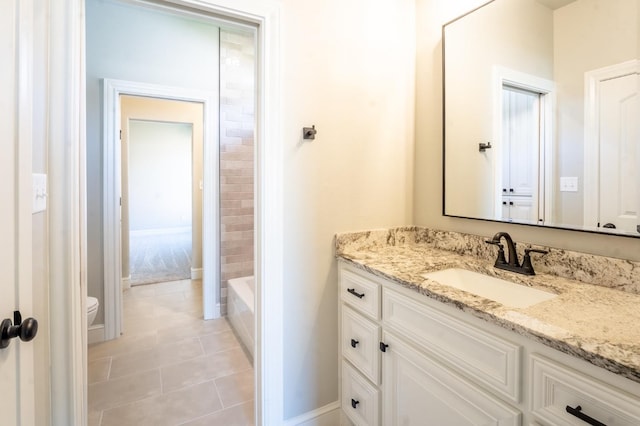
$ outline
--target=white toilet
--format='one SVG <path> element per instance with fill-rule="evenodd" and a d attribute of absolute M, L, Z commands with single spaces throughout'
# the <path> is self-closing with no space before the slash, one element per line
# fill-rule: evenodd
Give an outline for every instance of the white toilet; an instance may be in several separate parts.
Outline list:
<path fill-rule="evenodd" d="M 87 326 L 90 327 L 95 319 L 99 306 L 99 302 L 97 298 L 93 297 L 87 297 Z"/>

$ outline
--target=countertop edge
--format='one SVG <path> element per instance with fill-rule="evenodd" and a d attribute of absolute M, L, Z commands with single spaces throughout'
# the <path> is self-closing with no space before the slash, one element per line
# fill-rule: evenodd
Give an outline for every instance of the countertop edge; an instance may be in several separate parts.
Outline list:
<path fill-rule="evenodd" d="M 499 317 L 493 314 L 469 305 L 463 301 L 453 299 L 447 296 L 428 290 L 413 283 L 405 281 L 395 276 L 376 269 L 342 254 L 336 254 L 337 259 L 356 268 L 416 292 L 431 299 L 472 315 L 477 318 L 518 334 L 556 350 L 583 360 L 591 364 L 640 384 L 640 371 L 634 368 L 602 355 L 553 337 L 545 335 L 520 324 L 514 323 L 508 319 Z"/>

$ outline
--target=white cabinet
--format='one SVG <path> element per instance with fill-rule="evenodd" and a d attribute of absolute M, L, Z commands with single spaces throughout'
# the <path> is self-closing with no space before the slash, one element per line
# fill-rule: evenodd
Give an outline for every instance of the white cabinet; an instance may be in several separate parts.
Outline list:
<path fill-rule="evenodd" d="M 532 377 L 532 414 L 542 425 L 582 425 L 591 418 L 591 424 L 597 425 L 602 424 L 608 426 L 625 426 L 640 425 L 640 402 L 637 397 L 633 397 L 613 387 L 561 364 L 534 353 L 531 357 Z"/>
<path fill-rule="evenodd" d="M 488 389 L 501 394 L 507 399 L 517 400 L 519 396 L 520 372 L 520 351 L 519 347 L 442 313 L 388 287 L 386 281 L 342 264 L 340 269 L 341 307 L 341 397 L 343 412 L 353 424 L 374 426 L 472 425 L 521 425 L 521 412 L 492 394 Z M 445 357 L 449 362 L 441 362 Z"/>
<path fill-rule="evenodd" d="M 423 353 L 407 344 L 400 338 L 385 332 L 383 336 L 384 343 L 388 345 L 382 358 L 383 382 L 382 390 L 383 400 L 383 425 L 388 426 L 421 425 L 506 425 L 515 426 L 521 424 L 520 412 L 480 389 Z"/>
<path fill-rule="evenodd" d="M 484 321 L 396 284 L 340 262 L 340 280 L 341 402 L 346 421 L 359 426 L 500 425 L 580 426 L 587 424 L 577 416 L 587 416 L 607 426 L 621 426 L 640 425 L 640 385 L 581 360 Z"/>

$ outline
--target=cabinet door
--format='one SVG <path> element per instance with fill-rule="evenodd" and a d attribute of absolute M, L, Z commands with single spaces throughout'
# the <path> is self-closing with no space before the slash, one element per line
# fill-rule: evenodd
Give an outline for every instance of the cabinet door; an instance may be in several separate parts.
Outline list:
<path fill-rule="evenodd" d="M 382 356 L 383 384 L 383 425 L 388 426 L 413 426 L 444 425 L 458 426 L 501 425 L 521 425 L 520 412 L 488 394 L 408 345 L 391 333 L 385 332 L 382 339 L 388 346 Z"/>

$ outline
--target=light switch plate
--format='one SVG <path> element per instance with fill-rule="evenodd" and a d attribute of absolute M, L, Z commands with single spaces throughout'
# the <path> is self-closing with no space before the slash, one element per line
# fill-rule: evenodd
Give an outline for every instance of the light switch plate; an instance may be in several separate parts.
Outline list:
<path fill-rule="evenodd" d="M 46 210 L 47 206 L 47 174 L 42 174 L 34 173 L 32 176 L 33 185 L 32 190 L 32 213 L 38 213 Z"/>
<path fill-rule="evenodd" d="M 578 178 L 576 177 L 560 177 L 560 191 L 563 192 L 577 192 L 578 190 Z"/>

